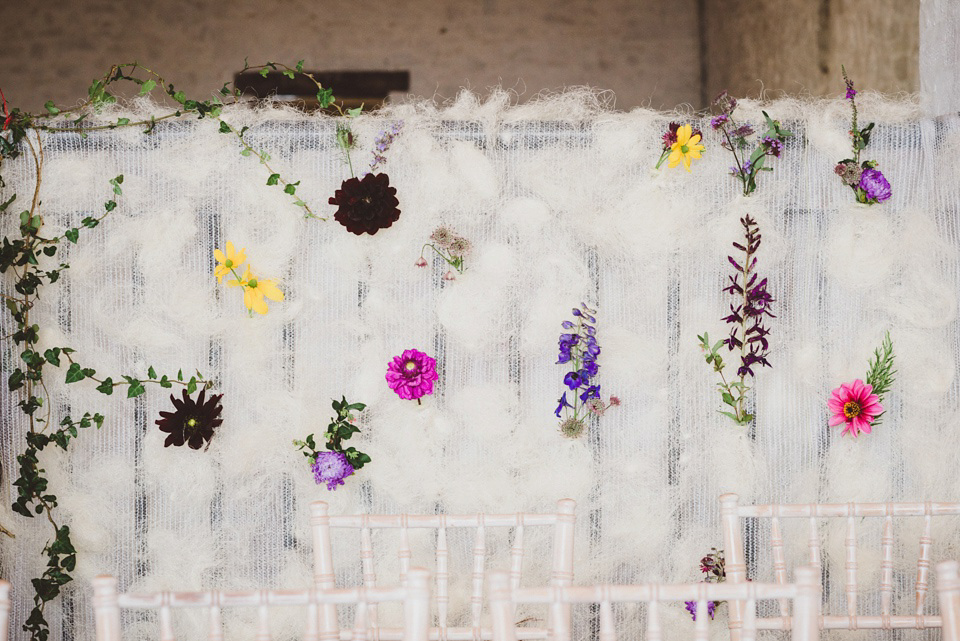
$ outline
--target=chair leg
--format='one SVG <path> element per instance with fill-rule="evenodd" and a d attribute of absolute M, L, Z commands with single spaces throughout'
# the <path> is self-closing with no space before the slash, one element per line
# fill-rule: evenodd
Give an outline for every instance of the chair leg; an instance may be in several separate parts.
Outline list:
<path fill-rule="evenodd" d="M 737 494 L 728 493 L 719 497 L 725 560 L 726 581 L 732 583 L 745 583 L 747 579 L 746 572 L 743 535 L 740 519 L 737 512 L 739 498 Z M 731 641 L 740 641 L 743 624 L 743 617 L 744 601 L 728 601 L 728 621 Z"/>

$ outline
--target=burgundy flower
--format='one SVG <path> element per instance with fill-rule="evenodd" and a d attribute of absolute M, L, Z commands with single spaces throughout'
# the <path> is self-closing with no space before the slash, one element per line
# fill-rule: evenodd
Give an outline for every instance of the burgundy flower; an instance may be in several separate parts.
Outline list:
<path fill-rule="evenodd" d="M 365 233 L 374 234 L 380 229 L 389 227 L 398 220 L 401 212 L 397 207 L 399 202 L 395 195 L 396 189 L 390 186 L 388 175 L 384 173 L 368 174 L 359 179 L 355 177 L 345 180 L 341 186 L 329 200 L 329 204 L 338 205 L 334 218 L 351 232 L 358 235 Z"/>
<path fill-rule="evenodd" d="M 220 402 L 223 394 L 213 394 L 210 398 L 205 400 L 205 390 L 201 391 L 196 400 L 190 398 L 184 389 L 181 400 L 172 395 L 170 397 L 176 411 L 159 413 L 161 417 L 156 423 L 161 431 L 169 434 L 164 443 L 165 448 L 171 445 L 180 446 L 187 444 L 193 449 L 200 449 L 206 441 L 208 445 L 214 433 L 214 429 L 222 424 L 220 416 L 222 409 Z"/>
<path fill-rule="evenodd" d="M 663 145 L 664 149 L 668 149 L 677 142 L 677 134 L 680 124 L 676 122 L 670 122 L 668 128 L 662 137 L 663 141 Z"/>

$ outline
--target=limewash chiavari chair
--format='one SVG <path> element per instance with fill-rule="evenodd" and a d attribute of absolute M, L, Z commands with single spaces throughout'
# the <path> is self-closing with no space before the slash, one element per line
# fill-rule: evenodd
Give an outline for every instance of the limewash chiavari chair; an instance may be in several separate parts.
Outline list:
<path fill-rule="evenodd" d="M 315 584 L 318 589 L 333 588 L 335 582 L 331 535 L 331 528 L 348 528 L 360 531 L 360 554 L 364 585 L 370 587 L 377 585 L 371 530 L 383 528 L 399 530 L 399 547 L 397 551 L 401 583 L 408 574 L 412 553 L 409 541 L 409 531 L 415 528 L 436 530 L 435 555 L 436 559 L 434 600 L 436 607 L 436 618 L 428 633 L 432 641 L 475 641 L 491 639 L 492 631 L 481 623 L 484 600 L 484 583 L 487 552 L 486 533 L 488 528 L 514 528 L 510 549 L 510 581 L 519 587 L 524 556 L 524 529 L 535 526 L 553 527 L 553 543 L 550 585 L 559 587 L 572 584 L 575 517 L 576 502 L 571 499 L 560 499 L 555 513 L 474 514 L 460 515 L 356 515 L 330 516 L 327 502 L 318 501 L 311 503 L 311 523 L 313 531 Z M 470 627 L 448 626 L 450 603 L 447 531 L 455 528 L 475 529 L 472 558 L 470 609 Z M 399 637 L 399 630 L 379 626 L 375 609 L 371 609 L 371 624 L 379 641 L 396 641 Z M 545 628 L 520 628 L 521 639 L 543 639 L 546 635 Z M 321 626 L 332 616 L 331 612 L 321 610 Z"/>
<path fill-rule="evenodd" d="M 354 605 L 354 624 L 350 636 L 355 641 L 365 641 L 370 638 L 368 612 L 377 603 L 402 602 L 404 623 L 402 641 L 426 641 L 429 621 L 429 571 L 416 568 L 409 570 L 407 584 L 391 588 L 364 588 L 317 590 L 260 590 L 238 591 L 159 592 L 143 594 L 118 594 L 116 577 L 100 575 L 93 580 L 96 641 L 121 641 L 121 609 L 159 609 L 160 641 L 175 641 L 171 610 L 178 608 L 206 608 L 208 612 L 209 631 L 206 637 L 207 641 L 224 641 L 221 613 L 224 608 L 246 607 L 259 609 L 255 641 L 272 641 L 269 612 L 271 607 L 305 606 L 303 641 L 331 641 L 339 638 L 338 630 L 330 629 L 331 637 L 321 634 L 318 618 L 319 608 L 327 606 L 336 609 L 337 605 Z"/>
<path fill-rule="evenodd" d="M 942 622 L 942 641 L 960 641 L 960 564 L 954 560 L 942 562 L 936 565 L 938 598 Z"/>
<path fill-rule="evenodd" d="M 820 573 L 822 552 L 820 542 L 820 518 L 846 518 L 844 583 L 847 615 L 820 614 L 820 629 L 855 629 L 936 628 L 941 626 L 941 617 L 925 614 L 926 597 L 929 590 L 932 542 L 931 523 L 933 517 L 960 515 L 960 503 L 928 502 L 892 502 L 876 503 L 740 505 L 737 494 L 725 494 L 719 497 L 725 555 L 726 581 L 734 584 L 747 582 L 742 518 L 770 519 L 771 525 L 771 549 L 776 583 L 786 583 L 787 575 L 781 519 L 807 519 L 808 563 Z M 915 588 L 915 608 L 911 615 L 893 615 L 892 610 L 894 579 L 893 573 L 894 519 L 902 517 L 923 517 L 923 531 L 920 537 Z M 857 558 L 858 520 L 865 517 L 884 518 L 881 539 L 880 586 L 881 613 L 877 615 L 858 614 L 858 562 Z M 732 641 L 737 641 L 742 621 L 742 603 L 730 602 L 729 621 Z M 780 616 L 769 621 L 781 621 L 783 626 L 789 625 L 790 615 L 785 603 L 780 604 Z"/>
<path fill-rule="evenodd" d="M 11 585 L 8 581 L 0 580 L 0 641 L 7 641 L 9 633 L 8 631 L 9 625 L 9 618 L 11 607 L 10 595 Z"/>
<path fill-rule="evenodd" d="M 819 580 L 813 567 L 801 567 L 796 570 L 796 583 L 718 583 L 611 585 L 533 588 L 513 588 L 505 573 L 490 573 L 489 599 L 493 625 L 493 641 L 517 641 L 516 606 L 520 604 L 546 604 L 551 612 L 558 613 L 576 604 L 599 605 L 599 641 L 618 641 L 613 607 L 614 603 L 646 603 L 646 633 L 642 638 L 646 641 L 661 641 L 664 635 L 659 605 L 663 602 L 696 602 L 694 636 L 695 641 L 707 641 L 710 633 L 709 601 L 739 601 L 744 604 L 742 634 L 743 641 L 754 641 L 757 630 L 769 629 L 756 614 L 757 600 L 793 600 L 795 615 L 790 629 L 792 641 L 818 641 L 819 632 L 818 621 L 820 598 Z M 568 618 L 552 615 L 548 641 L 571 641 L 571 628 Z"/>

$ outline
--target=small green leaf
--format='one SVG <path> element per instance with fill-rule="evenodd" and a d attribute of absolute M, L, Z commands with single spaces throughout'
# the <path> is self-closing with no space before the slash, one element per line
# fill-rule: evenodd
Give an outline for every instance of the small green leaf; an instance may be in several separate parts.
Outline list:
<path fill-rule="evenodd" d="M 219 132 L 224 134 L 228 134 L 232 132 L 231 128 L 226 122 L 222 121 L 220 123 Z"/>
<path fill-rule="evenodd" d="M 171 96 L 174 100 L 182 104 L 186 102 L 185 95 L 183 91 L 177 91 Z"/>
<path fill-rule="evenodd" d="M 281 73 L 285 76 L 290 79 L 294 79 L 295 75 L 293 71 L 291 70 L 285 70 Z"/>
<path fill-rule="evenodd" d="M 269 72 L 268 68 L 265 67 L 259 71 L 259 75 L 260 75 L 264 78 L 268 77 Z"/>
<path fill-rule="evenodd" d="M 284 192 L 291 195 L 295 194 L 297 185 L 299 185 L 299 181 L 296 183 L 291 183 L 287 184 L 284 188 Z"/>
<path fill-rule="evenodd" d="M 49 257 L 54 255 L 56 253 L 57 249 L 55 245 L 51 245 L 44 247 L 42 251 L 45 255 Z"/>
<path fill-rule="evenodd" d="M 112 395 L 114 386 L 113 382 L 111 377 L 107 377 L 101 384 L 96 387 L 96 390 L 106 395 Z"/>
<path fill-rule="evenodd" d="M 171 388 L 172 384 L 169 380 L 167 376 L 168 375 L 163 375 L 159 381 L 159 385 L 163 388 Z"/>
<path fill-rule="evenodd" d="M 149 79 L 142 84 L 139 94 L 142 96 L 147 94 L 151 91 L 156 87 L 156 83 L 153 79 Z"/>
<path fill-rule="evenodd" d="M 81 221 L 82 225 L 88 228 L 93 228 L 97 226 L 99 222 L 96 218 L 90 217 L 86 217 Z"/>
<path fill-rule="evenodd" d="M 133 381 L 128 388 L 127 398 L 134 398 L 143 395 L 146 391 L 141 381 Z"/>
<path fill-rule="evenodd" d="M 115 201 L 112 200 L 105 202 L 104 207 L 107 212 L 111 212 L 112 211 L 116 208 L 117 204 Z"/>
<path fill-rule="evenodd" d="M 48 349 L 44 352 L 44 358 L 51 364 L 58 367 L 60 366 L 60 361 L 59 356 L 61 352 L 60 348 L 56 347 Z"/>
<path fill-rule="evenodd" d="M 299 60 L 296 65 L 296 70 L 298 73 L 302 72 L 303 68 L 304 60 Z"/>
<path fill-rule="evenodd" d="M 76 228 L 65 230 L 64 235 L 70 242 L 75 243 L 77 242 L 79 235 L 79 230 Z"/>
<path fill-rule="evenodd" d="M 44 105 L 50 115 L 57 115 L 62 111 L 56 107 L 52 100 L 48 100 Z"/>
<path fill-rule="evenodd" d="M 177 377 L 178 380 L 182 380 L 183 378 L 183 376 L 182 369 L 180 370 L 178 370 Z"/>
<path fill-rule="evenodd" d="M 188 394 L 193 394 L 197 389 L 197 381 L 196 377 L 192 377 L 187 384 L 186 390 Z"/>
<path fill-rule="evenodd" d="M 276 173 L 272 173 L 268 178 L 266 183 L 269 187 L 270 186 L 278 184 L 279 179 L 280 175 Z"/>
<path fill-rule="evenodd" d="M 148 378 L 152 379 L 156 379 L 157 378 L 157 374 L 155 370 L 151 365 L 148 369 Z"/>
<path fill-rule="evenodd" d="M 71 363 L 66 374 L 65 382 L 68 384 L 77 382 L 83 380 L 85 377 L 84 371 L 78 363 Z"/>
<path fill-rule="evenodd" d="M 127 118 L 118 118 L 117 123 L 118 126 L 124 126 L 129 124 L 131 119 Z"/>

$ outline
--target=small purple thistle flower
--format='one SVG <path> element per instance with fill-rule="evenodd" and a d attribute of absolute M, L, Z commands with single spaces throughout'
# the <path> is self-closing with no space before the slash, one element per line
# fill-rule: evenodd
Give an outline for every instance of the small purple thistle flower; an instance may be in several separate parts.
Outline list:
<path fill-rule="evenodd" d="M 328 490 L 333 491 L 340 485 L 344 485 L 344 479 L 353 474 L 355 470 L 342 452 L 332 451 L 322 451 L 317 453 L 316 460 L 311 467 L 315 480 L 318 485 L 326 484 Z"/>
<path fill-rule="evenodd" d="M 861 176 L 859 184 L 859 188 L 863 190 L 867 203 L 880 203 L 889 199 L 892 194 L 891 187 L 889 183 L 878 169 L 869 168 L 864 170 Z"/>

